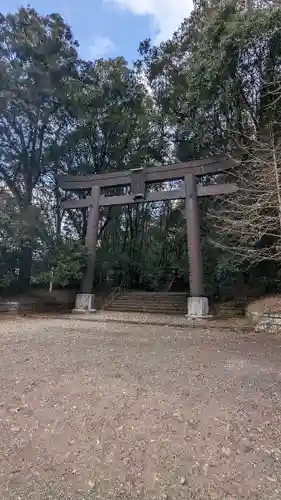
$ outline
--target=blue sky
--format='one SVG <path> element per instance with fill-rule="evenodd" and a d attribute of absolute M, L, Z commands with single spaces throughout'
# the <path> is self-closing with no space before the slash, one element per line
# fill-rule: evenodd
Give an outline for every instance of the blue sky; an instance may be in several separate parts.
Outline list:
<path fill-rule="evenodd" d="M 30 0 L 26 2 L 22 0 L 0 0 L 0 11 L 4 13 L 16 11 L 20 5 L 29 3 L 39 12 L 44 14 L 58 11 L 67 21 L 70 25 L 76 38 L 80 44 L 80 53 L 84 58 L 93 59 L 100 57 L 113 57 L 122 55 L 130 62 L 137 58 L 137 49 L 140 41 L 146 38 L 152 38 L 155 43 L 159 43 L 172 35 L 184 18 L 188 16 L 192 7 L 192 0 L 47 0 Z"/>

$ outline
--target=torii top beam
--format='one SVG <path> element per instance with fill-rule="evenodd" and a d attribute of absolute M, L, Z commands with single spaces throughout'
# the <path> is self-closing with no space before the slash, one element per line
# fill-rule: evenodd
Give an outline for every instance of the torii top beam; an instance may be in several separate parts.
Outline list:
<path fill-rule="evenodd" d="M 145 183 L 153 183 L 183 179 L 186 175 L 204 176 L 204 175 L 213 174 L 231 169 L 235 165 L 234 161 L 224 156 L 214 156 L 209 158 L 200 160 L 193 160 L 188 162 L 154 167 L 143 167 L 142 173 Z M 59 185 L 62 189 L 69 190 L 73 190 L 88 189 L 94 186 L 98 186 L 101 188 L 106 187 L 123 186 L 131 184 L 132 175 L 132 171 L 122 171 L 91 175 L 62 175 L 58 176 Z"/>

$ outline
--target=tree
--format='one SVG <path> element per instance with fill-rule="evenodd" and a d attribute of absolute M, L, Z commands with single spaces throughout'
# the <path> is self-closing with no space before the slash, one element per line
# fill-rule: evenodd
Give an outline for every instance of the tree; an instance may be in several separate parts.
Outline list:
<path fill-rule="evenodd" d="M 40 236 L 43 228 L 40 219 L 40 210 L 35 206 L 31 205 L 24 210 L 19 208 L 17 204 L 13 198 L 5 193 L 5 200 L 2 199 L 0 214 L 0 288 L 7 288 L 16 287 L 20 265 L 20 252 L 30 237 L 30 224 L 33 229 L 33 247 L 35 251 L 39 248 Z"/>
<path fill-rule="evenodd" d="M 269 106 L 267 86 L 271 84 L 272 96 L 280 79 L 280 36 L 281 6 L 276 2 L 251 2 L 251 9 L 245 8 L 245 0 L 214 0 L 195 3 L 195 7 L 190 17 L 185 20 L 172 39 L 155 48 L 147 41 L 140 45 L 141 60 L 139 65 L 146 75 L 164 114 L 169 116 L 174 132 L 174 142 L 179 155 L 186 158 L 211 154 L 220 151 L 231 151 L 236 145 L 237 134 L 249 135 L 268 121 L 267 111 Z"/>
<path fill-rule="evenodd" d="M 243 156 L 232 173 L 233 178 L 237 185 L 238 189 L 236 193 L 221 201 L 220 205 L 212 213 L 213 221 L 215 221 L 216 233 L 218 237 L 217 244 L 240 256 L 240 260 L 256 265 L 264 261 L 281 261 L 281 177 L 281 143 L 280 132 L 274 134 L 273 127 L 269 125 L 267 134 L 265 130 L 256 138 L 247 138 L 248 145 L 243 148 Z"/>
<path fill-rule="evenodd" d="M 0 82 L 1 86 L 0 97 L 0 179 L 10 190 L 22 214 L 28 214 L 34 199 L 34 190 L 44 183 L 45 176 L 51 172 L 60 154 L 60 148 L 70 128 L 68 108 L 73 87 L 78 79 L 76 44 L 70 30 L 59 15 L 40 16 L 31 8 L 22 8 L 14 15 L 0 16 L 0 63 L 1 71 Z M 35 227 L 29 224 L 29 234 L 20 249 L 19 282 L 24 289 L 29 284 L 32 264 L 32 245 Z"/>
<path fill-rule="evenodd" d="M 153 103 L 144 86 L 139 80 L 133 70 L 129 68 L 125 60 L 121 57 L 107 61 L 99 60 L 93 63 L 84 63 L 81 69 L 81 86 L 77 88 L 72 111 L 75 118 L 75 126 L 69 138 L 67 151 L 61 169 L 70 173 L 99 174 L 104 172 L 136 168 L 162 162 L 167 149 L 162 133 L 157 114 L 153 107 Z M 70 215 L 75 226 L 83 228 L 86 222 L 80 212 Z M 113 211 L 104 213 L 104 223 L 108 222 L 108 217 Z"/>
<path fill-rule="evenodd" d="M 93 63 L 85 63 L 81 72 L 81 78 L 83 85 L 77 90 L 72 114 L 76 117 L 75 127 L 69 139 L 69 148 L 62 164 L 62 170 L 72 173 L 98 174 L 108 171 L 124 170 L 163 163 L 168 150 L 159 116 L 153 102 L 146 88 L 134 70 L 130 69 L 122 57 L 108 61 L 100 60 Z M 140 230 L 137 235 L 135 228 L 140 229 L 145 222 L 142 216 L 146 213 L 147 209 L 127 207 L 121 208 L 116 207 L 110 210 L 106 209 L 102 212 L 99 236 L 102 250 L 101 254 L 100 271 L 108 267 L 108 260 L 114 268 L 122 261 L 122 268 L 124 273 L 134 273 L 137 265 L 137 256 L 143 244 L 143 235 Z M 73 211 L 69 216 L 81 237 L 85 236 L 86 215 L 85 211 Z M 114 245 L 114 252 L 115 262 L 111 261 L 109 245 Z M 109 192 L 118 194 L 123 188 L 117 187 Z M 118 256 L 116 244 L 121 251 Z M 116 242 L 117 234 L 121 241 Z M 126 218 L 131 224 L 124 223 Z M 109 235 L 109 231 L 114 234 Z"/>

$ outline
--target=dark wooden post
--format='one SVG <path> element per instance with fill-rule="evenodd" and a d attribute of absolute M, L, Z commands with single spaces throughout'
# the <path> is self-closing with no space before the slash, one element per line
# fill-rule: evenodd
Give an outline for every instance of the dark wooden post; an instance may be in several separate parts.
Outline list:
<path fill-rule="evenodd" d="M 197 183 L 195 175 L 185 175 L 186 213 L 186 222 L 187 232 L 188 248 L 189 270 L 190 291 L 191 297 L 204 297 L 204 292 L 203 275 L 202 260 L 200 244 L 200 219 L 197 192 Z"/>
<path fill-rule="evenodd" d="M 135 169 L 131 171 L 131 192 L 135 200 L 141 200 L 145 198 L 145 189 L 146 191 L 144 175 L 143 173 L 143 169 L 142 168 L 140 169 Z"/>
<path fill-rule="evenodd" d="M 81 294 L 92 294 L 93 283 L 95 275 L 96 253 L 99 219 L 100 186 L 93 186 L 91 193 L 91 204 L 89 208 L 88 219 L 87 223 L 86 244 L 87 249 L 88 253 L 87 261 L 87 265 L 84 278 L 82 282 L 81 289 Z"/>

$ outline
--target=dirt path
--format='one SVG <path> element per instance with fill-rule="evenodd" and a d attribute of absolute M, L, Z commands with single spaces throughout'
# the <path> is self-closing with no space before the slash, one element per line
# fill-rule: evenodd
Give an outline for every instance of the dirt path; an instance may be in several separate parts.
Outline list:
<path fill-rule="evenodd" d="M 4 500 L 109 500 L 154 499 L 239 500 L 243 499 L 281 500 L 281 340 L 237 333 L 145 326 L 98 324 L 74 320 L 18 320 L 1 323 L 0 351 L 0 422 L 1 442 L 0 465 L 0 498 Z"/>

